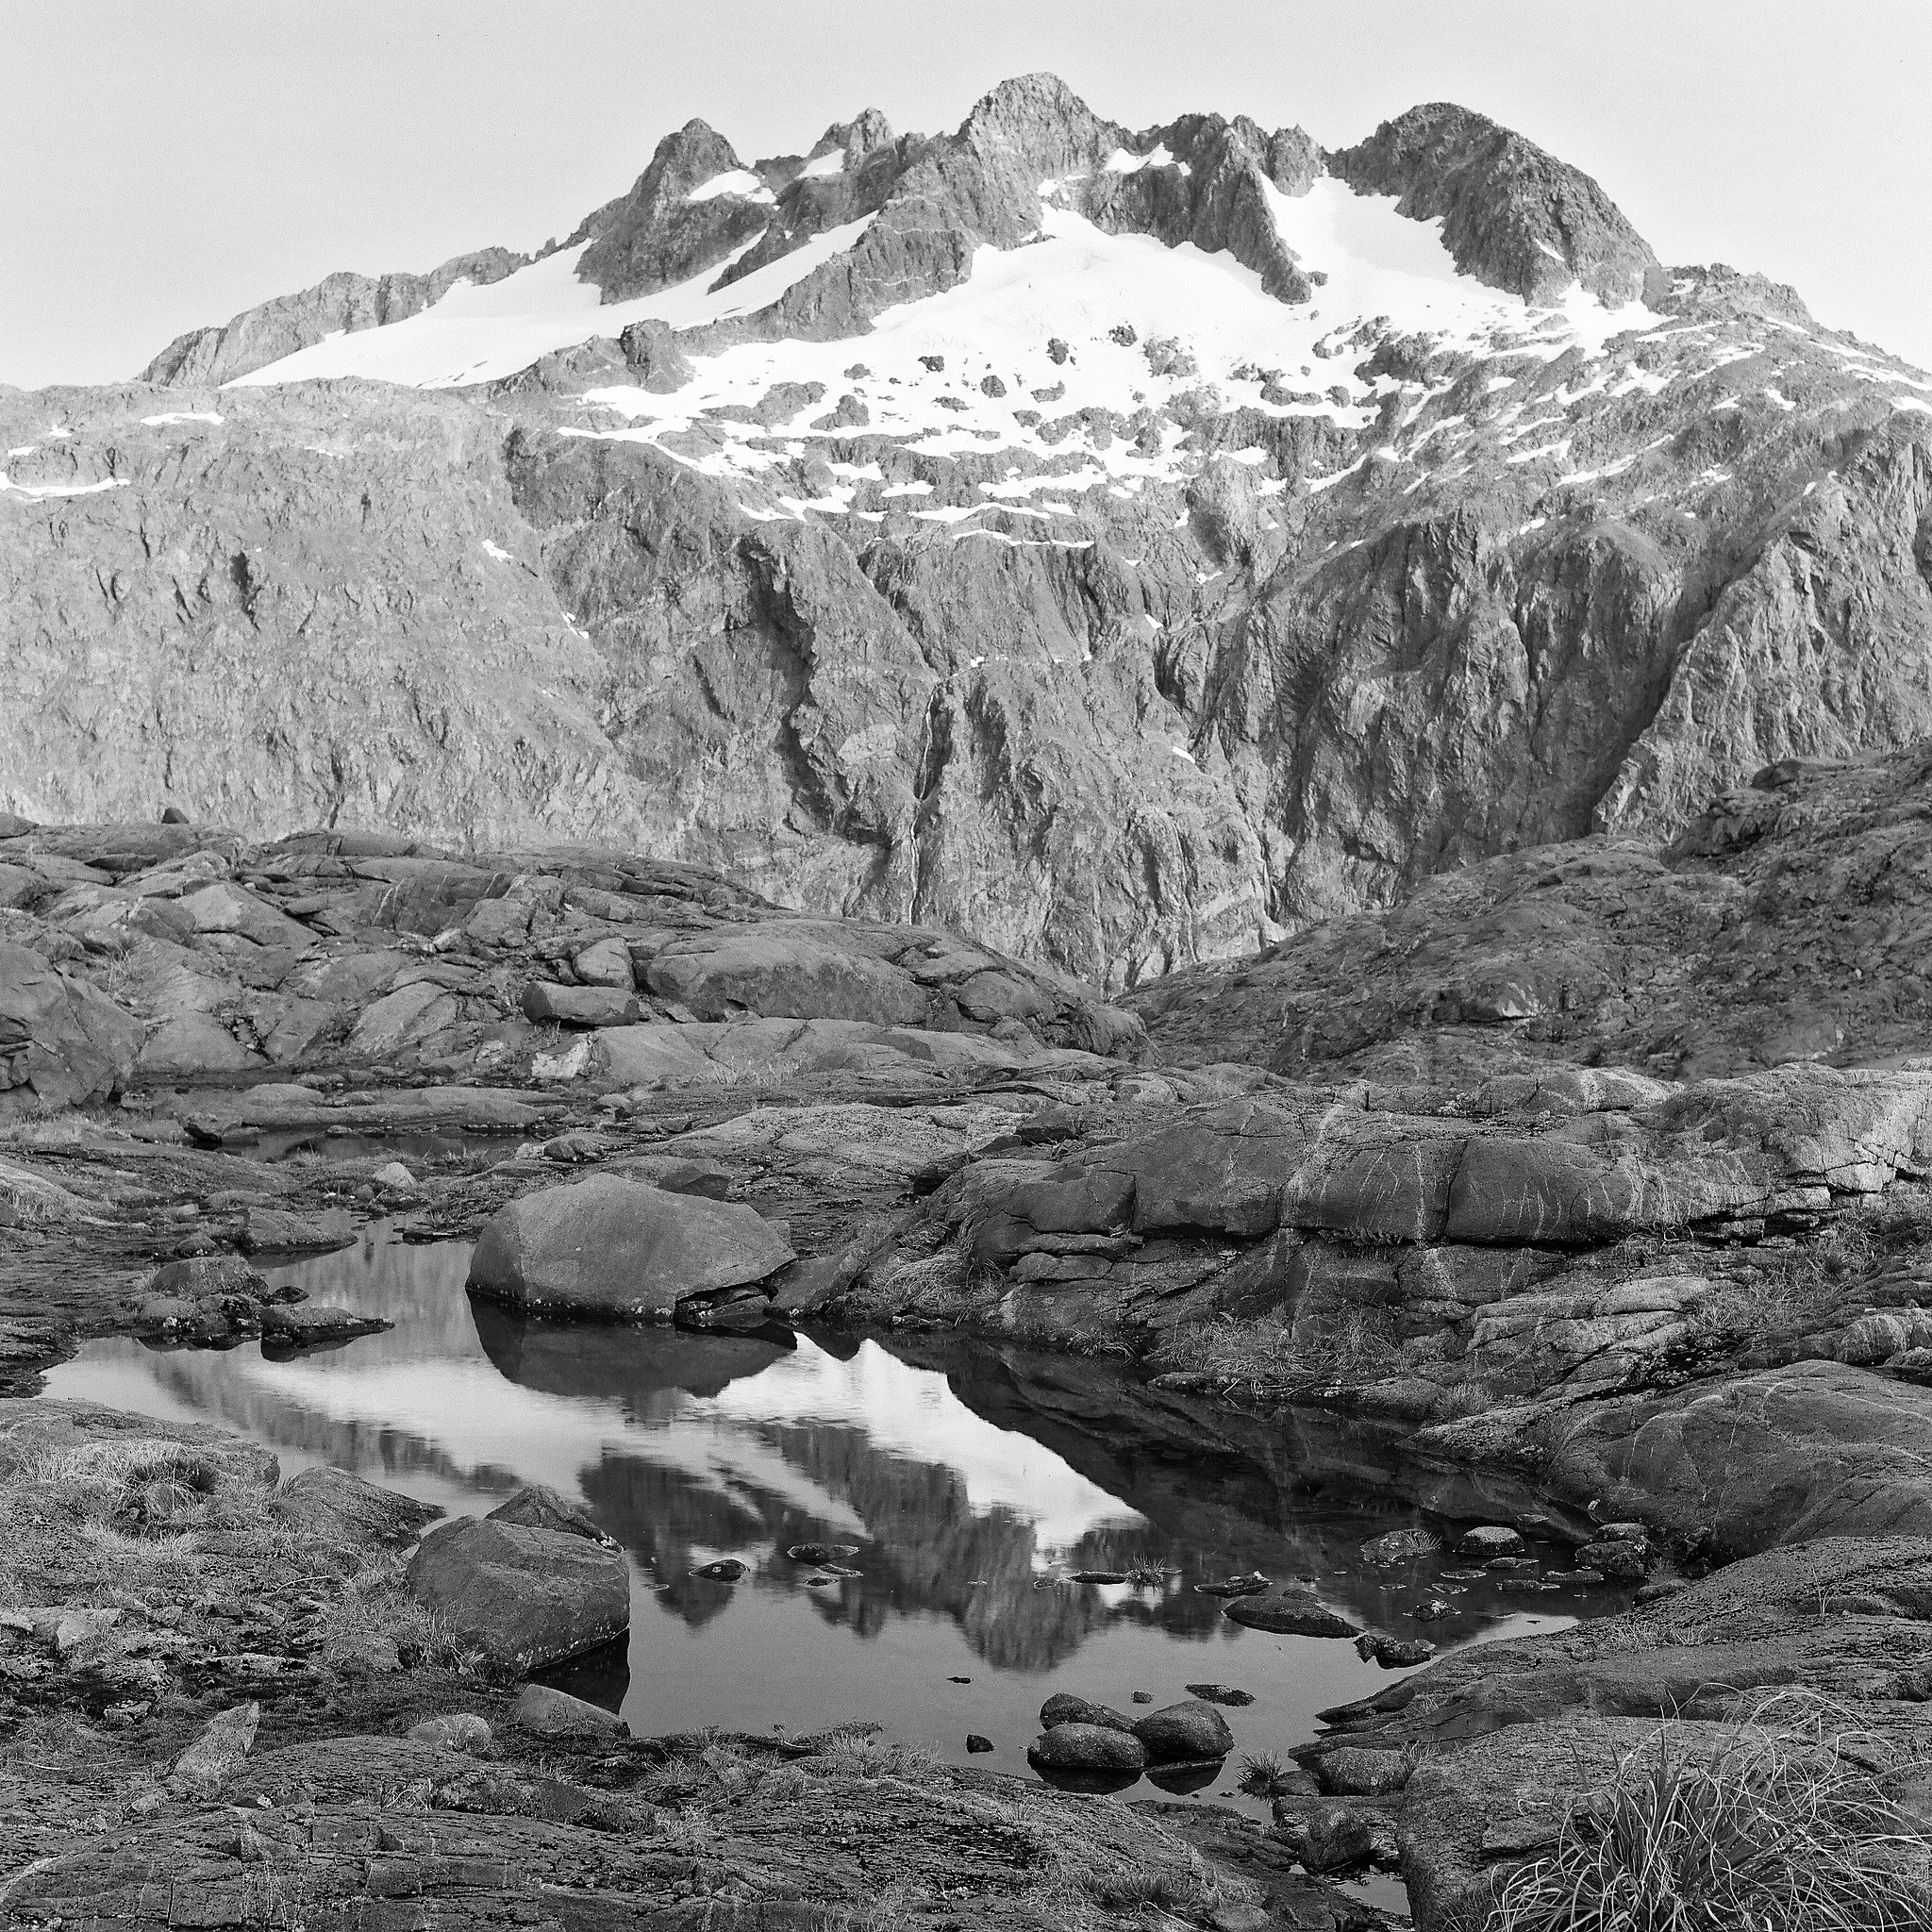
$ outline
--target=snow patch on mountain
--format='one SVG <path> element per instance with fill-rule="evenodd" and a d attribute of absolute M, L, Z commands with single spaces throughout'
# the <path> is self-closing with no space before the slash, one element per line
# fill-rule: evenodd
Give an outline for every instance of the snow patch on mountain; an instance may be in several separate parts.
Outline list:
<path fill-rule="evenodd" d="M 340 335 L 241 377 L 230 388 L 312 379 L 356 377 L 425 388 L 460 386 L 503 379 L 544 356 L 597 337 L 615 337 L 631 323 L 655 319 L 678 329 L 751 314 L 777 301 L 792 285 L 853 245 L 874 219 L 870 215 L 818 234 L 777 260 L 719 289 L 717 277 L 756 245 L 756 237 L 726 262 L 667 290 L 622 303 L 602 305 L 597 289 L 576 280 L 575 271 L 585 246 L 559 252 L 485 287 L 459 281 L 437 303 L 402 322 Z"/>
<path fill-rule="evenodd" d="M 703 202 L 724 195 L 735 196 L 763 204 L 772 204 L 775 198 L 758 176 L 750 170 L 739 169 L 720 173 L 690 191 L 684 198 L 688 202 Z"/>

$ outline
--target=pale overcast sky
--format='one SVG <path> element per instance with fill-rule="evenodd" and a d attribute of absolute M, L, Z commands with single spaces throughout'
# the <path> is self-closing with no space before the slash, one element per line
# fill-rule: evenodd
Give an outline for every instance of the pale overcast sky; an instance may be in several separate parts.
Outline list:
<path fill-rule="evenodd" d="M 749 157 L 804 149 L 831 122 L 875 105 L 901 129 L 949 130 L 996 80 L 1036 68 L 1058 72 L 1101 112 L 1138 127 L 1200 108 L 1302 125 L 1327 146 L 1345 145 L 1414 103 L 1448 98 L 1492 115 L 1596 176 L 1668 263 L 1721 259 L 1793 282 L 1819 316 L 1932 367 L 1932 0 L 1045 0 L 890 4 L 883 0 L 0 0 L 0 83 L 8 167 L 0 200 L 0 381 L 28 386 L 129 376 L 175 334 L 341 270 L 424 269 L 476 245 L 531 248 L 631 184 L 662 132 L 700 114 Z"/>

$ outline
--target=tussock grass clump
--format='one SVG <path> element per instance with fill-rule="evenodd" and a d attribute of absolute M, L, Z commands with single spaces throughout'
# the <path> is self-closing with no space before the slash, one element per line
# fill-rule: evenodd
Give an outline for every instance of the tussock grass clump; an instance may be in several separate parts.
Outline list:
<path fill-rule="evenodd" d="M 446 1618 L 424 1606 L 402 1587 L 406 1565 L 398 1557 L 381 1556 L 346 1579 L 342 1591 L 319 1616 L 314 1631 L 324 1664 L 350 1663 L 384 1643 L 394 1645 L 398 1660 L 406 1666 L 433 1666 L 470 1675 L 483 1671 L 483 1653 L 462 1646 Z"/>
<path fill-rule="evenodd" d="M 1857 1738 L 1830 1728 L 1831 1707 L 1796 1696 L 1770 1703 L 1715 1757 L 1673 1750 L 1660 1730 L 1655 1744 L 1624 1757 L 1609 1786 L 1571 1810 L 1556 1850 L 1510 1874 L 1484 1932 L 1924 1932 L 1932 1923 L 1932 1850 L 1867 1764 Z"/>
<path fill-rule="evenodd" d="M 1257 1392 L 1315 1382 L 1331 1383 L 1372 1379 L 1391 1371 L 1397 1357 L 1393 1345 L 1357 1310 L 1344 1310 L 1316 1330 L 1300 1331 L 1275 1319 L 1237 1320 L 1229 1316 L 1177 1331 L 1165 1341 L 1150 1365 L 1161 1373 L 1186 1373 L 1204 1376 L 1228 1392 L 1244 1390 Z"/>
<path fill-rule="evenodd" d="M 921 1779 L 939 1770 L 938 1757 L 920 1745 L 896 1743 L 881 1737 L 848 1733 L 834 1737 L 815 1762 L 827 1775 L 871 1781 L 888 1777 Z"/>
<path fill-rule="evenodd" d="M 0 1516 L 9 1531 L 0 1553 L 0 1601 L 43 1601 L 51 1584 L 108 1591 L 190 1582 L 197 1573 L 202 1534 L 235 1526 L 235 1509 L 217 1465 L 192 1446 L 158 1438 L 132 1438 L 75 1444 L 21 1443 L 13 1457 L 0 1461 Z"/>
<path fill-rule="evenodd" d="M 1301 1774 L 1298 1766 L 1274 1753 L 1265 1752 L 1245 1755 L 1241 1757 L 1237 1788 L 1245 1795 L 1262 1799 L 1271 1799 L 1284 1795 L 1297 1789 Z"/>

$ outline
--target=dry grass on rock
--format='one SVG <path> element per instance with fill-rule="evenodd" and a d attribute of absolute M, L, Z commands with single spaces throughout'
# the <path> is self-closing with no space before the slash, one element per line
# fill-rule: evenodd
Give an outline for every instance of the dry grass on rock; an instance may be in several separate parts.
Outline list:
<path fill-rule="evenodd" d="M 1555 1850 L 1514 1872 L 1502 1887 L 1483 1932 L 1922 1932 L 1932 1924 L 1932 1846 L 1893 1794 L 1899 1777 L 1923 1770 L 1857 1733 L 1847 1714 L 1807 1693 L 1773 1697 L 1714 1757 L 1674 1750 L 1661 1729 L 1653 1746 L 1624 1756 L 1610 1783 L 1570 1809 Z"/>

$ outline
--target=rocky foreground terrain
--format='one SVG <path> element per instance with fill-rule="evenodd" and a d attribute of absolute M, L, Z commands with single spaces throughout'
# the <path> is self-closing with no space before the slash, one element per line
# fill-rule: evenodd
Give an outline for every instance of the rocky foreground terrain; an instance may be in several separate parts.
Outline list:
<path fill-rule="evenodd" d="M 900 135 L 867 112 L 798 156 L 747 162 L 702 122 L 667 135 L 635 186 L 534 255 L 484 247 L 426 275 L 340 275 L 175 342 L 133 383 L 0 397 L 0 1920 L 25 1925 L 1355 1928 L 1384 1922 L 1345 1879 L 1396 1872 L 1424 1931 L 1571 1924 L 1550 1902 L 1657 1790 L 1771 1794 L 1771 1879 L 1736 1923 L 1812 1932 L 1851 1870 L 1874 1931 L 1932 1921 L 1932 1091 L 1923 956 L 1932 925 L 1932 382 L 1748 273 L 1663 265 L 1596 183 L 1480 115 L 1420 107 L 1346 150 L 1209 114 L 1130 131 L 1039 75 L 998 87 L 948 136 Z M 1239 1442 L 1279 1463 L 1357 1457 L 1416 1514 L 1363 1557 L 1396 1569 L 1446 1538 L 1472 1576 L 1620 1586 L 1623 1613 L 1434 1657 L 1426 1591 L 1363 1630 L 1305 1581 L 1252 1576 L 1212 1587 L 1238 1625 L 1356 1642 L 1391 1678 L 1243 1782 L 1274 1817 L 1106 1795 L 1146 1771 L 1177 1791 L 1233 1743 L 1211 1698 L 1130 1715 L 1056 1696 L 1028 1755 L 1060 1789 L 929 1761 L 853 1721 L 812 1737 L 641 1737 L 540 1680 L 625 1628 L 625 1564 L 568 1499 L 536 1488 L 454 1522 L 337 1471 L 286 1472 L 235 1437 L 40 1395 L 42 1371 L 107 1335 L 168 1348 L 351 1349 L 382 1318 L 269 1285 L 270 1263 L 341 1246 L 378 1221 L 401 1240 L 474 1240 L 469 1290 L 496 1319 L 884 1332 L 944 1370 L 955 1334 L 1113 1358 L 1112 1407 L 1174 1457 Z M 1570 1548 L 1547 1577 L 1523 1530 Z"/>
<path fill-rule="evenodd" d="M 1230 965 L 1169 977 L 1123 1007 L 948 931 L 796 915 L 694 869 L 585 847 L 452 857 L 402 839 L 316 831 L 264 843 L 198 825 L 9 826 L 0 843 L 4 1255 L 0 1266 L 9 1521 L 7 1766 L 29 1857 L 4 1893 L 14 1919 L 139 1923 L 163 1884 L 195 1884 L 237 1924 L 395 1898 L 421 1923 L 1370 1924 L 1374 1912 L 1328 1880 L 1370 1868 L 1399 1872 L 1422 1926 L 1468 1924 L 1589 1815 L 1635 1746 L 1721 1764 L 1742 1738 L 1776 1740 L 1923 1833 L 1932 1687 L 1932 1074 L 1917 1064 L 1927 758 L 1912 750 L 1872 762 L 1769 769 L 1662 845 L 1600 837 L 1492 860 Z M 345 1477 L 285 1483 L 234 1439 L 30 1398 L 37 1371 L 92 1334 L 139 1333 L 162 1345 L 345 1345 L 340 1313 L 267 1291 L 257 1263 L 341 1241 L 377 1215 L 413 1235 L 478 1235 L 472 1291 L 545 1314 L 732 1328 L 783 1322 L 980 1333 L 1119 1357 L 1139 1375 L 1135 1427 L 1176 1445 L 1296 1437 L 1308 1417 L 1357 1430 L 1429 1521 L 1476 1524 L 1473 1559 L 1511 1565 L 1515 1525 L 1569 1541 L 1574 1571 L 1640 1585 L 1636 1608 L 1557 1634 L 1428 1657 L 1428 1603 L 1362 1639 L 1402 1674 L 1265 1774 L 1277 1824 L 1045 1792 L 924 1764 L 856 1730 L 801 1741 L 633 1740 L 517 1686 L 541 1661 L 622 1627 L 594 1530 L 541 1492 L 425 1534 L 419 1507 Z M 1062 1776 L 1145 1759 L 1138 1718 L 1048 1710 L 1035 1762 Z M 1243 1582 L 1227 1613 L 1266 1630 L 1355 1629 L 1303 1586 Z M 560 1629 L 491 1591 L 536 1559 L 580 1579 Z M 437 1126 L 501 1140 L 410 1168 L 383 1141 Z M 226 1771 L 202 1789 L 192 1741 L 212 1719 Z M 884 1807 L 903 1825 L 885 1851 L 841 1824 Z M 1897 1878 L 1924 1898 L 1924 1840 Z M 271 1588 L 250 1567 L 300 1545 Z"/>

